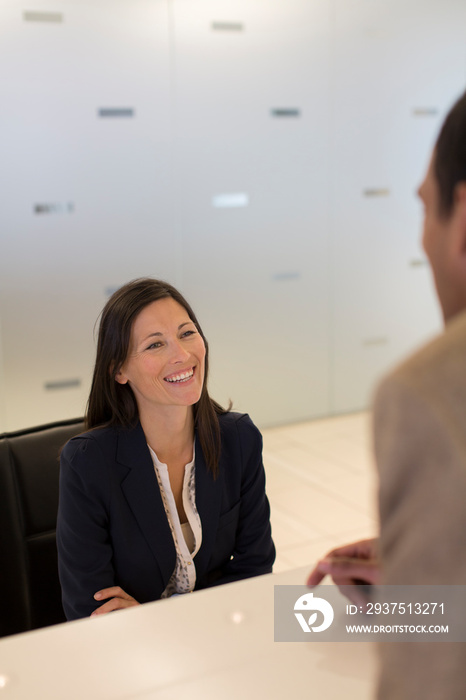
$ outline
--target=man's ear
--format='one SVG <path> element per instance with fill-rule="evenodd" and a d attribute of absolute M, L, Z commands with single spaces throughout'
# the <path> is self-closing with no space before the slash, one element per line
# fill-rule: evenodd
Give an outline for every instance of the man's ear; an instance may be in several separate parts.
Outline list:
<path fill-rule="evenodd" d="M 454 195 L 454 211 L 453 215 L 455 219 L 456 249 L 461 258 L 461 263 L 466 266 L 466 181 L 462 181 L 456 185 Z"/>

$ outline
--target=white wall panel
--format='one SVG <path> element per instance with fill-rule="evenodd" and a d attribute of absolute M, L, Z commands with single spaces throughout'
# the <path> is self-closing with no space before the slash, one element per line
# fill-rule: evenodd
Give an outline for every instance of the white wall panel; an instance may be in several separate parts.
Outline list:
<path fill-rule="evenodd" d="M 2 353 L 2 341 L 1 322 L 0 318 L 0 434 L 6 430 L 6 411 L 5 392 L 4 369 L 4 365 Z"/>
<path fill-rule="evenodd" d="M 169 81 L 168 11 L 166 2 L 145 0 L 130 3 L 102 0 L 91 3 L 47 3 L 46 11 L 62 13 L 62 22 L 24 21 L 22 3 L 3 2 L 0 44 L 0 82 L 4 104 L 2 126 L 4 163 L 8 163 L 2 208 L 0 276 L 0 312 L 3 328 L 3 349 L 5 366 L 6 426 L 10 429 L 42 421 L 69 417 L 83 412 L 94 354 L 93 326 L 108 290 L 136 276 L 151 274 L 175 279 L 177 275 L 177 247 L 172 225 L 171 140 Z M 101 108 L 133 109 L 133 116 L 99 117 Z M 79 387 L 46 390 L 45 384 L 79 379 Z M 44 10 L 43 4 L 29 4 L 27 10 Z"/>
<path fill-rule="evenodd" d="M 440 316 L 420 243 L 422 214 L 415 194 L 424 172 L 439 127 L 453 99 L 463 91 L 466 77 L 465 14 L 464 4 L 453 0 L 448 3 L 393 0 L 382 5 L 362 0 L 349 4 L 343 0 L 336 0 L 335 62 L 334 173 L 332 230 L 333 287 L 334 291 L 333 342 L 334 352 L 332 409 L 337 412 L 365 407 L 379 375 L 411 349 L 440 328 Z M 385 195 L 377 196 L 377 190 L 386 191 Z"/>
<path fill-rule="evenodd" d="M 238 408 L 248 411 L 262 425 L 322 415 L 328 412 L 328 264 L 327 243 L 329 62 L 330 10 L 329 2 L 216 2 L 176 0 L 174 20 L 176 43 L 176 96 L 177 118 L 176 147 L 176 224 L 183 237 L 184 264 L 183 286 L 205 324 L 212 350 L 213 392 L 224 404 L 230 396 Z M 212 197 L 242 194 L 242 207 L 212 207 Z M 233 24 L 233 31 L 212 29 L 215 23 Z M 273 109 L 285 110 L 285 116 L 273 116 Z"/>

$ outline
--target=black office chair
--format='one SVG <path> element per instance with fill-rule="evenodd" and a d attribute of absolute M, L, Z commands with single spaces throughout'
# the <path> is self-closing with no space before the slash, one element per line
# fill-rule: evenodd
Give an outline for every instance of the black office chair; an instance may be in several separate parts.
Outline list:
<path fill-rule="evenodd" d="M 61 593 L 58 576 L 56 544 L 56 523 L 58 500 L 59 462 L 59 450 L 73 436 L 83 431 L 83 419 L 73 419 L 0 435 L 0 637 L 43 627 L 65 621 L 61 600 Z"/>

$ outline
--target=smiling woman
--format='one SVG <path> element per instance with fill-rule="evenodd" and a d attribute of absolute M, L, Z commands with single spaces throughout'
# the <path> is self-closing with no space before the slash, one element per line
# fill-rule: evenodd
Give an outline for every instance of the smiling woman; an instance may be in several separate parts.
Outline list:
<path fill-rule="evenodd" d="M 168 283 L 142 278 L 125 285 L 110 298 L 102 312 L 93 381 L 86 416 L 87 432 L 71 440 L 62 451 L 57 539 L 64 609 L 68 619 L 100 614 L 160 598 L 271 571 L 276 552 L 271 537 L 269 504 L 266 497 L 261 435 L 247 415 L 227 411 L 209 397 L 207 388 L 208 366 L 208 344 L 193 311 L 181 294 Z"/>

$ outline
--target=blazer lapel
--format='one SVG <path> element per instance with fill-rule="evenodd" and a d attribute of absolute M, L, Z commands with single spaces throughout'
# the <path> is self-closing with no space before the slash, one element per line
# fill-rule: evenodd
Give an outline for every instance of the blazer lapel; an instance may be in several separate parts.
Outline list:
<path fill-rule="evenodd" d="M 208 469 L 201 448 L 198 438 L 196 435 L 195 460 L 196 506 L 201 520 L 202 530 L 202 545 L 195 558 L 196 569 L 199 574 L 206 573 L 216 539 L 221 506 L 224 477 L 224 468 L 221 455 L 219 466 L 219 471 L 216 481 Z"/>
<path fill-rule="evenodd" d="M 123 430 L 119 433 L 117 448 L 117 462 L 129 468 L 121 483 L 122 491 L 160 570 L 165 588 L 174 570 L 176 562 L 176 551 L 162 500 L 158 483 L 153 464 L 142 427 L 139 422 L 135 429 Z"/>

